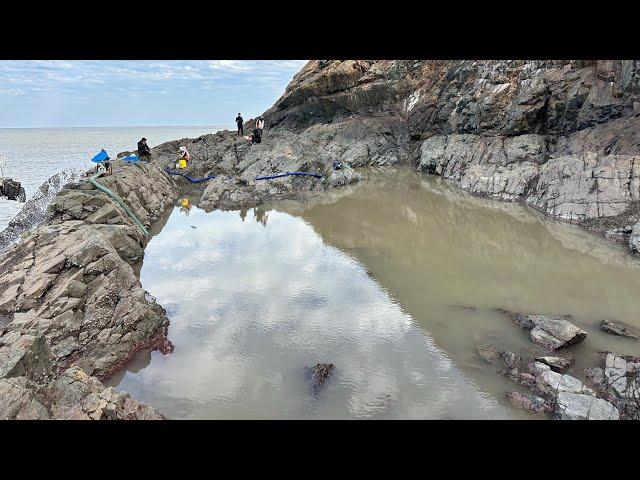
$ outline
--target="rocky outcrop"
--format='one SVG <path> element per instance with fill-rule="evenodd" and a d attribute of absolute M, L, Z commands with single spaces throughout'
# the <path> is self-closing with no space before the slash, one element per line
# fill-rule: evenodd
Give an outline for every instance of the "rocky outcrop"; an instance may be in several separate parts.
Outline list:
<path fill-rule="evenodd" d="M 514 313 L 502 311 L 514 321 L 518 325 L 530 331 L 530 337 L 533 342 L 550 351 L 554 350 L 581 342 L 586 338 L 587 333 L 563 318 L 545 315 L 541 315 Z"/>
<path fill-rule="evenodd" d="M 314 366 L 311 370 L 312 387 L 314 394 L 318 394 L 321 389 L 334 369 L 334 364 L 323 364 L 319 363 Z"/>
<path fill-rule="evenodd" d="M 572 393 L 563 391 L 558 394 L 557 401 L 557 405 L 554 414 L 555 418 L 566 420 L 619 420 L 619 412 L 612 404 L 602 399 L 589 395 Z"/>
<path fill-rule="evenodd" d="M 615 403 L 609 401 L 605 398 L 598 397 L 597 392 L 587 386 L 580 380 L 570 375 L 558 373 L 545 363 L 536 360 L 526 364 L 526 372 L 522 369 L 523 362 L 521 358 L 511 352 L 506 351 L 501 354 L 505 362 L 505 367 L 502 374 L 519 384 L 527 388 L 529 392 L 509 392 L 506 396 L 514 407 L 526 410 L 535 413 L 543 413 L 550 414 L 553 418 L 563 420 L 616 420 L 620 418 L 620 413 Z"/>
<path fill-rule="evenodd" d="M 421 170 L 446 177 L 470 192 L 512 201 L 520 200 L 550 215 L 596 228 L 600 219 L 610 219 L 607 229 L 621 227 L 632 251 L 638 252 L 640 209 L 640 74 L 637 61 L 427 61 L 321 60 L 309 62 L 294 78 L 281 98 L 264 114 L 266 128 L 262 143 L 252 146 L 247 140 L 227 131 L 192 139 L 175 140 L 152 148 L 150 161 L 130 165 L 115 159 L 113 173 L 100 181 L 119 195 L 148 228 L 181 193 L 194 187 L 184 179 L 168 177 L 161 169 L 173 166 L 179 145 L 186 145 L 193 158 L 184 173 L 195 178 L 216 175 L 216 179 L 199 188 L 196 203 L 207 209 L 246 207 L 311 191 L 345 185 L 362 179 L 358 167 L 411 163 Z M 167 319 L 164 310 L 142 289 L 135 269 L 141 260 L 146 238 L 118 205 L 85 181 L 68 185 L 53 198 L 45 216 L 35 216 L 37 228 L 0 258 L 0 380 L 13 400 L 6 418 L 37 416 L 44 411 L 52 418 L 68 415 L 106 418 L 120 415 L 121 407 L 135 417 L 148 415 L 110 391 L 101 398 L 99 379 L 107 377 L 142 347 L 171 348 L 165 338 Z M 535 343 L 552 350 L 584 340 L 586 333 L 563 318 L 525 314 L 521 321 Z M 522 370 L 519 358 L 508 356 L 509 372 L 523 385 L 538 385 L 538 378 L 555 395 L 589 395 L 539 361 L 534 373 Z M 41 391 L 52 392 L 73 365 L 89 376 L 86 397 L 63 397 L 78 408 L 66 414 L 52 407 L 60 401 L 41 398 Z M 256 177 L 289 171 L 315 172 L 323 178 L 294 177 L 257 181 Z M 578 398 L 566 397 L 561 415 L 576 416 Z M 333 161 L 340 160 L 347 168 L 333 171 Z"/>
<path fill-rule="evenodd" d="M 608 351 L 604 355 L 601 367 L 587 369 L 586 373 L 600 394 L 618 408 L 625 418 L 640 419 L 640 357 L 617 355 Z"/>
<path fill-rule="evenodd" d="M 638 222 L 640 133 L 640 73 L 638 61 L 537 61 L 424 61 L 414 60 L 392 61 L 341 61 L 321 60 L 309 62 L 293 80 L 282 97 L 264 115 L 271 135 L 277 132 L 294 132 L 300 139 L 300 146 L 286 140 L 280 152 L 315 143 L 313 138 L 326 140 L 338 129 L 344 137 L 352 137 L 352 147 L 345 149 L 340 138 L 328 140 L 326 152 L 362 164 L 391 163 L 408 159 L 415 162 L 420 170 L 444 176 L 468 191 L 507 200 L 520 200 L 554 217 L 597 228 L 594 219 L 613 218 L 619 228 Z"/>
<path fill-rule="evenodd" d="M 105 419 L 118 420 L 159 420 L 165 418 L 151 406 L 136 401 L 126 393 L 118 392 L 110 387 L 106 387 L 94 377 L 88 375 L 76 365 L 65 371 L 58 379 L 46 386 L 36 384 L 24 377 L 16 377 L 0 379 L 0 419 L 25 419 L 100 420 Z"/>
<path fill-rule="evenodd" d="M 618 336 L 623 336 L 636 339 L 640 338 L 640 334 L 636 330 L 635 328 L 623 322 L 612 320 L 603 320 L 600 325 L 601 330 L 605 331 L 607 333 Z"/>
<path fill-rule="evenodd" d="M 41 185 L 36 193 L 25 204 L 22 208 L 11 220 L 6 228 L 0 232 L 0 253 L 19 240 L 21 235 L 34 228 L 45 220 L 48 206 L 51 201 L 54 197 L 67 183 L 76 181 L 81 177 L 81 172 L 73 170 L 57 172 Z"/>
<path fill-rule="evenodd" d="M 45 222 L 0 258 L 0 314 L 4 319 L 0 333 L 0 379 L 15 400 L 6 407 L 6 418 L 27 416 L 42 409 L 34 406 L 37 398 L 35 389 L 43 389 L 50 396 L 72 364 L 92 377 L 85 381 L 88 400 L 101 408 L 103 402 L 118 404 L 114 411 L 126 416 L 140 418 L 147 416 L 148 407 L 136 413 L 137 406 L 120 394 L 105 389 L 98 379 L 107 378 L 141 348 L 171 349 L 165 338 L 168 321 L 164 310 L 142 288 L 134 268 L 142 259 L 146 238 L 118 204 L 87 182 L 67 185 L 50 203 Z M 153 164 L 126 165 L 115 162 L 113 175 L 101 178 L 101 182 L 124 199 L 142 222 L 149 226 L 174 200 L 177 194 L 175 184 Z M 88 418 L 103 418 L 92 405 L 80 406 Z M 48 404 L 50 418 L 66 418 L 60 409 L 56 414 Z M 81 412 L 74 410 L 73 418 L 81 418 Z M 60 403 L 67 408 L 69 401 Z"/>

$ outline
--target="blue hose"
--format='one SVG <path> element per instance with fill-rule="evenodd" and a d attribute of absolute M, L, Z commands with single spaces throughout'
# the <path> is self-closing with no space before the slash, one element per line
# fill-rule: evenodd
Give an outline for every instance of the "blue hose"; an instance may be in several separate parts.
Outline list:
<path fill-rule="evenodd" d="M 316 174 L 317 173 L 299 172 L 288 172 L 284 173 L 270 176 L 256 177 L 255 180 L 262 180 L 271 179 L 289 176 L 291 175 L 308 176 L 314 177 L 319 179 L 323 178 L 322 175 Z"/>
<path fill-rule="evenodd" d="M 171 175 L 178 175 L 183 177 L 192 183 L 201 183 L 212 179 L 216 177 L 215 175 L 197 179 L 194 179 L 180 172 L 178 172 L 172 171 L 167 168 L 163 169 Z"/>

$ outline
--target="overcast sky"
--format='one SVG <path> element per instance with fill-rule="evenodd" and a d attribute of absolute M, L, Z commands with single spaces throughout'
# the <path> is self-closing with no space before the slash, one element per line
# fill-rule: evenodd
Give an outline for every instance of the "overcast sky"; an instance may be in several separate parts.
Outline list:
<path fill-rule="evenodd" d="M 99 61 L 0 61 L 0 128 L 17 127 L 122 126 L 221 125 L 231 123 L 239 111 L 246 119 L 264 112 L 278 99 L 293 76 L 307 62 L 303 60 L 267 60 L 245 61 L 223 60 L 199 61 Z"/>

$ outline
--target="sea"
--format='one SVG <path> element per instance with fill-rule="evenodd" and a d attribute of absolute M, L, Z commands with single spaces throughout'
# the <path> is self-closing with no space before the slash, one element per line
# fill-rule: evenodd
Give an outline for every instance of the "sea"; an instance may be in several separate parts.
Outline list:
<path fill-rule="evenodd" d="M 139 139 L 145 137 L 151 147 L 165 142 L 182 138 L 196 138 L 204 134 L 214 133 L 225 128 L 221 126 L 134 126 L 130 127 L 81 127 L 59 128 L 10 128 L 0 129 L 0 156 L 4 156 L 4 164 L 0 175 L 18 180 L 25 189 L 27 201 L 37 193 L 40 186 L 52 176 L 60 172 L 67 172 L 71 179 L 73 172 L 82 172 L 94 167 L 90 160 L 103 147 L 113 159 L 119 152 L 136 150 Z M 6 228 L 11 219 L 19 212 L 24 204 L 14 201 L 10 201 L 2 197 L 0 201 L 0 231 Z"/>

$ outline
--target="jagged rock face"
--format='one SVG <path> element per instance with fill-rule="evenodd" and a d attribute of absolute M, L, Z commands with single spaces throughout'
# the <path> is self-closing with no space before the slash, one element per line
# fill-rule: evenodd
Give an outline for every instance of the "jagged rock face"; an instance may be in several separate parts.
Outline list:
<path fill-rule="evenodd" d="M 3 319 L 0 331 L 0 380 L 8 380 L 3 385 L 14 399 L 0 415 L 6 418 L 23 418 L 32 414 L 42 418 L 47 417 L 33 402 L 34 389 L 48 387 L 73 364 L 88 374 L 104 379 L 142 348 L 167 348 L 164 338 L 168 322 L 165 312 L 142 288 L 133 266 L 142 259 L 146 238 L 116 202 L 87 183 L 66 185 L 50 204 L 45 223 L 27 236 L 0 259 L 0 315 Z M 127 165 L 116 163 L 113 175 L 101 178 L 100 182 L 122 197 L 142 222 L 149 226 L 177 196 L 176 185 L 156 166 L 147 164 Z M 104 401 L 125 405 L 125 398 L 108 391 L 110 398 L 95 399 L 99 407 Z M 104 389 L 96 378 L 90 377 L 91 393 Z M 84 409 L 89 418 L 103 418 L 94 409 Z M 51 418 L 69 418 L 60 412 L 54 413 L 47 407 Z M 73 418 L 83 417 L 78 410 Z M 12 380 L 25 377 L 25 381 Z"/>
<path fill-rule="evenodd" d="M 119 392 L 110 387 L 106 387 L 94 377 L 88 375 L 77 366 L 73 366 L 65 371 L 56 381 L 47 386 L 41 386 L 24 377 L 0 379 L 0 419 L 32 419 L 99 420 L 103 419 L 122 420 L 138 419 L 143 420 L 159 420 L 165 418 L 151 406 L 132 399 L 127 393 Z"/>
<path fill-rule="evenodd" d="M 394 156 L 399 162 L 415 159 L 421 170 L 445 176 L 467 190 L 508 200 L 522 200 L 554 217 L 579 222 L 597 218 L 621 216 L 640 200 L 640 63 L 634 60 L 616 61 L 461 61 L 370 61 L 322 61 L 310 61 L 294 78 L 285 93 L 265 115 L 267 124 L 274 132 L 294 132 L 303 137 L 313 127 L 315 135 L 335 124 L 345 132 L 356 130 L 366 121 L 372 137 L 380 138 L 370 126 L 378 122 L 397 123 L 397 132 L 393 134 Z M 376 152 L 369 154 L 363 164 L 376 164 Z M 354 139 L 355 150 L 364 146 Z M 638 251 L 633 240 L 630 249 Z"/>

